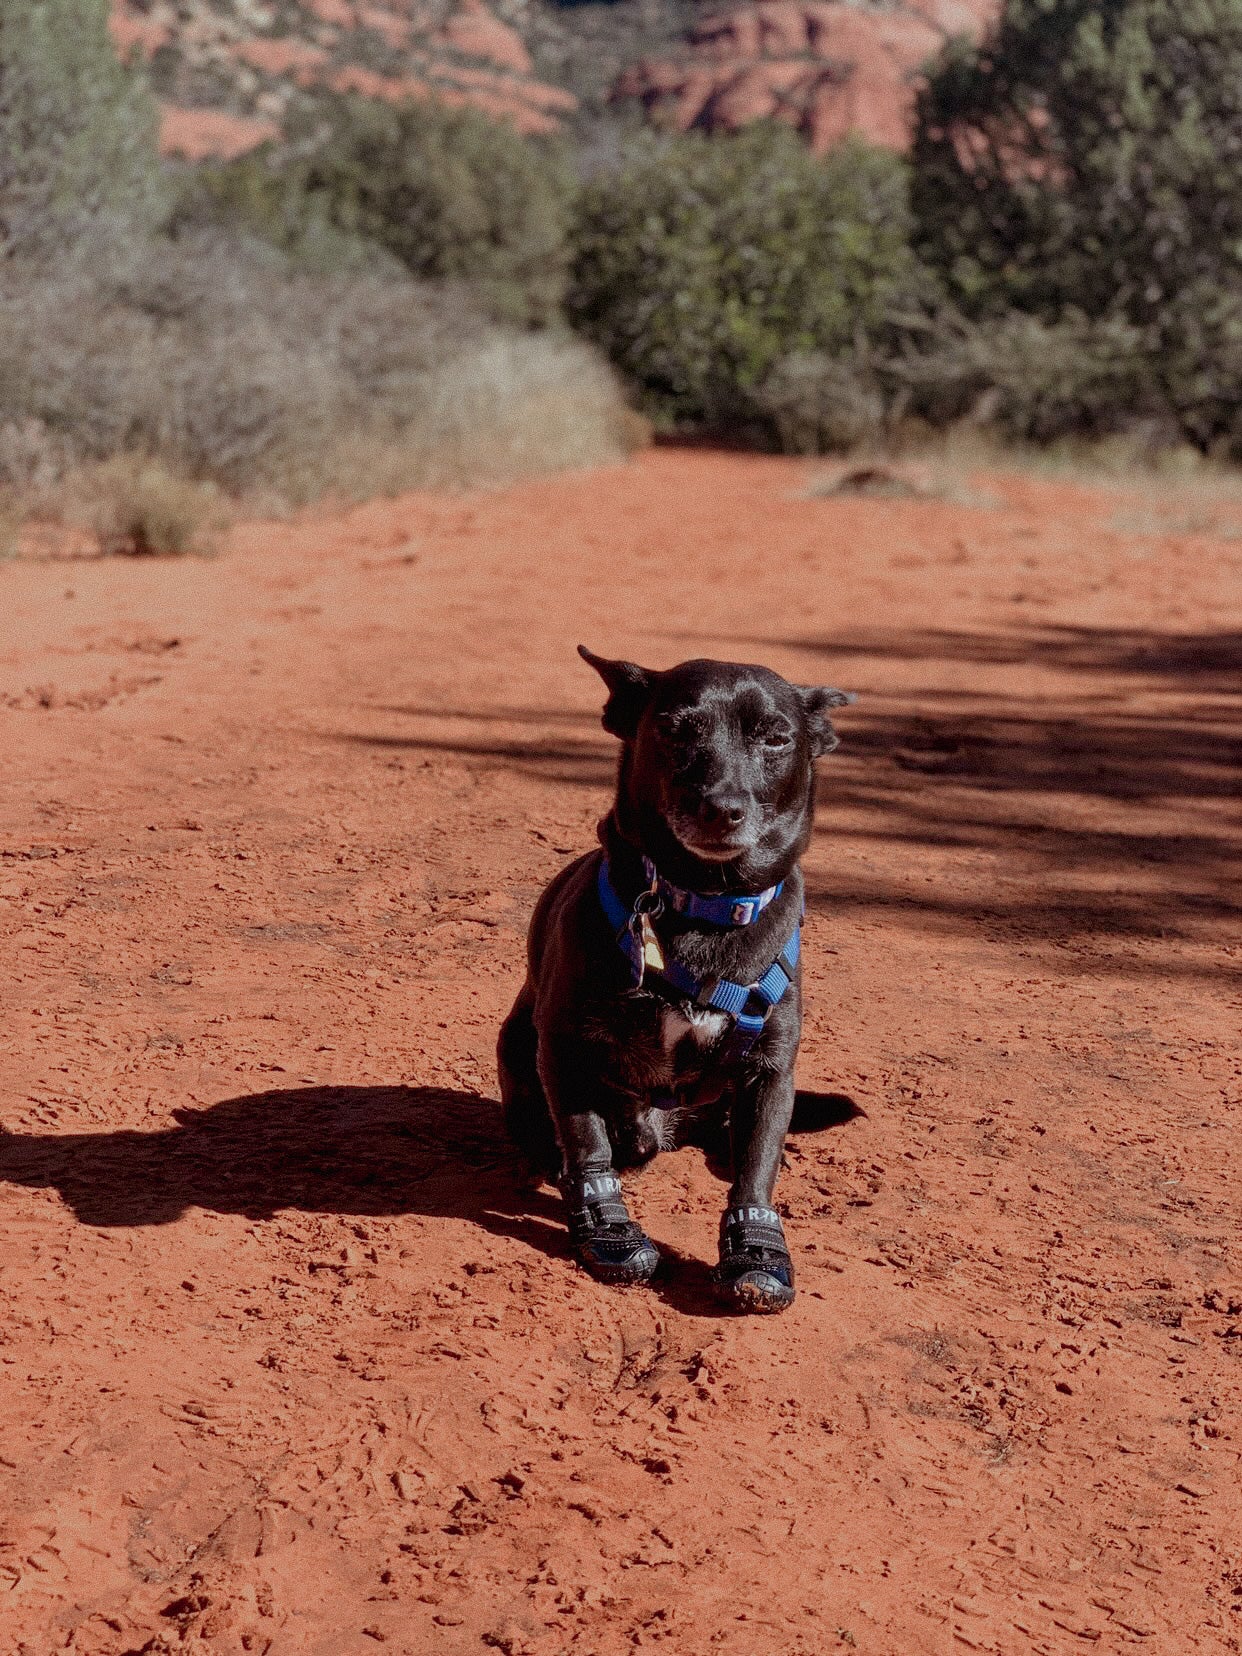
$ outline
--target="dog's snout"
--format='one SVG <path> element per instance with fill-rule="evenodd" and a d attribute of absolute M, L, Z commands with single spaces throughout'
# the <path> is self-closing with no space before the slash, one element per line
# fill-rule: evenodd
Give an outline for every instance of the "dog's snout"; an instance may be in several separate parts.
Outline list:
<path fill-rule="evenodd" d="M 737 828 L 746 818 L 746 802 L 738 796 L 705 796 L 700 803 L 698 813 L 701 823 L 710 829 Z"/>

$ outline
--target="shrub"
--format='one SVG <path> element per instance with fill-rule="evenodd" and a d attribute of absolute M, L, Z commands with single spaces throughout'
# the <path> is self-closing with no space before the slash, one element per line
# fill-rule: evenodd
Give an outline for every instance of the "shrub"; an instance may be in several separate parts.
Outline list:
<path fill-rule="evenodd" d="M 572 318 L 644 392 L 651 407 L 666 420 L 726 424 L 756 417 L 755 394 L 779 360 L 809 352 L 838 353 L 881 317 L 915 272 L 909 251 L 905 172 L 897 158 L 853 141 L 821 160 L 809 155 L 792 132 L 780 126 L 755 126 L 733 137 L 644 138 L 626 153 L 618 170 L 597 175 L 583 190 L 573 224 L 574 261 L 568 303 Z"/>
<path fill-rule="evenodd" d="M 583 467 L 620 460 L 643 443 L 646 434 L 626 406 L 613 371 L 586 343 L 566 334 L 493 332 L 426 377 L 407 421 L 393 426 L 380 440 L 363 430 L 340 441 L 331 458 L 334 468 L 351 493 L 366 495 L 420 487 L 479 487 L 555 470 Z"/>
<path fill-rule="evenodd" d="M 1146 381 L 1135 330 L 1120 321 L 1069 317 L 1054 325 L 1016 310 L 978 321 L 943 307 L 922 316 L 905 315 L 877 338 L 836 359 L 813 354 L 788 358 L 776 366 L 756 395 L 783 449 L 798 453 L 842 452 L 883 437 L 897 436 L 913 421 L 938 429 L 963 423 L 987 428 L 1011 443 L 1050 443 L 1069 438 L 1099 439 L 1123 432 L 1175 444 L 1177 427 Z"/>
<path fill-rule="evenodd" d="M 312 275 L 294 270 L 269 246 L 202 231 L 175 241 L 157 239 L 99 259 L 88 243 L 53 266 L 16 259 L 0 266 L 0 461 L 13 483 L 46 491 L 71 468 L 124 455 L 154 457 L 177 476 L 298 502 L 332 491 L 350 495 L 439 481 L 466 485 L 545 468 L 618 458 L 624 446 L 625 405 L 613 375 L 585 344 L 550 334 L 526 336 L 485 319 L 463 294 L 421 285 L 403 273 Z"/>
<path fill-rule="evenodd" d="M 133 451 L 157 455 L 184 474 L 242 488 L 262 479 L 265 465 L 290 439 L 291 431 L 332 418 L 327 399 L 331 378 L 315 325 L 298 284 L 287 279 L 276 254 L 196 237 L 178 244 L 156 241 L 121 252 L 112 244 L 101 258 L 85 243 L 53 267 L 14 262 L 0 272 L 0 376 L 8 415 L 36 421 L 60 442 L 66 463 L 98 461 Z"/>
<path fill-rule="evenodd" d="M 980 46 L 957 41 L 945 51 L 920 95 L 913 158 L 913 199 L 919 248 L 968 315 L 989 317 L 1016 306 L 1057 327 L 1067 318 L 1129 330 L 1145 402 L 1157 403 L 1194 441 L 1242 450 L 1242 42 L 1242 0 L 1007 0 L 997 30 Z"/>
<path fill-rule="evenodd" d="M 14 491 L 0 484 L 0 561 L 15 557 L 18 550 L 18 537 L 24 514 L 19 497 Z"/>
<path fill-rule="evenodd" d="M 453 110 L 433 101 L 384 102 L 351 95 L 324 95 L 295 107 L 287 123 L 287 137 L 207 174 L 208 190 L 220 207 L 301 260 L 324 266 L 365 264 L 368 248 L 382 248 L 418 277 L 467 281 L 494 317 L 519 323 L 546 323 L 560 311 L 568 259 L 565 228 L 573 181 L 560 146 L 520 137 L 509 126 L 470 109 Z"/>
<path fill-rule="evenodd" d="M 0 0 L 0 250 L 7 254 L 62 245 L 99 215 L 123 216 L 128 229 L 149 227 L 159 217 L 163 204 L 154 103 L 138 76 L 118 60 L 107 31 L 107 0 Z"/>
<path fill-rule="evenodd" d="M 877 377 L 867 364 L 853 356 L 834 358 L 822 353 L 802 353 L 778 361 L 754 394 L 756 406 L 769 420 L 778 446 L 784 453 L 821 454 L 846 451 L 879 437 L 885 425 L 888 404 Z"/>
<path fill-rule="evenodd" d="M 27 497 L 40 495 L 54 486 L 67 468 L 70 451 L 64 440 L 56 437 L 42 420 L 28 415 L 0 420 L 0 489 L 17 490 Z"/>
<path fill-rule="evenodd" d="M 991 427 L 1008 440 L 1041 443 L 1076 436 L 1099 438 L 1143 424 L 1158 425 L 1162 416 L 1158 401 L 1145 394 L 1136 331 L 1118 320 L 1093 321 L 1072 315 L 1053 325 L 1019 311 L 976 322 L 946 309 L 906 335 L 876 369 L 888 390 L 890 407 L 939 427 L 963 420 Z"/>
<path fill-rule="evenodd" d="M 81 515 L 98 536 L 103 552 L 136 555 L 175 555 L 210 552 L 228 522 L 219 491 L 213 484 L 195 482 L 176 476 L 158 461 L 139 455 L 125 455 L 106 462 L 75 479 L 74 492 L 82 504 Z"/>

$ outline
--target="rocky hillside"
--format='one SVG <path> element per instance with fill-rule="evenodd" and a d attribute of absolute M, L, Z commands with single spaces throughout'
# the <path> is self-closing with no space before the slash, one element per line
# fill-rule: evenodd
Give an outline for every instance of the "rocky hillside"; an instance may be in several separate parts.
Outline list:
<path fill-rule="evenodd" d="M 760 0 L 704 16 L 689 28 L 684 45 L 672 53 L 643 58 L 618 78 L 613 97 L 638 99 L 651 116 L 683 129 L 731 130 L 757 119 L 780 119 L 794 125 L 820 151 L 852 132 L 897 149 L 907 143 L 912 86 L 919 69 L 950 32 L 979 32 L 996 10 L 993 0 L 913 0 L 881 10 L 818 0 Z"/>
<path fill-rule="evenodd" d="M 753 0 L 719 11 L 695 0 L 492 0 L 323 0 L 113 0 L 113 30 L 120 47 L 147 55 L 164 106 L 164 147 L 188 154 L 237 153 L 278 131 L 286 104 L 297 88 L 320 85 L 384 97 L 425 96 L 478 107 L 531 134 L 571 125 L 584 133 L 602 119 L 644 118 L 680 129 L 727 130 L 764 117 L 789 121 L 819 150 L 851 131 L 896 148 L 906 143 L 912 83 L 920 65 L 950 32 L 979 33 L 997 9 L 999 0 L 894 0 L 888 5 L 862 5 L 840 0 Z"/>
<path fill-rule="evenodd" d="M 238 153 L 277 131 L 288 100 L 298 87 L 322 86 L 379 97 L 434 97 L 453 105 L 469 104 L 512 122 L 523 133 L 554 131 L 579 102 L 570 90 L 539 78 L 521 32 L 478 0 L 451 0 L 447 5 L 408 0 L 355 4 L 348 0 L 113 0 L 112 32 L 123 50 L 138 50 L 148 57 L 164 111 L 164 147 L 196 157 L 209 153 Z"/>

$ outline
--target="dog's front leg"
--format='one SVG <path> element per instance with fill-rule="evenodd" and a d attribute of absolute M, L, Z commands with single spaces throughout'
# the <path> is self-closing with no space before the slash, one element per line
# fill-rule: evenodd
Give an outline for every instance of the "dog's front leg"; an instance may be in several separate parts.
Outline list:
<path fill-rule="evenodd" d="M 540 1038 L 539 1055 L 540 1076 L 562 1150 L 563 1164 L 558 1184 L 567 1209 L 567 1221 L 577 1258 L 592 1275 L 604 1282 L 624 1286 L 648 1282 L 658 1267 L 660 1257 L 654 1244 L 631 1218 L 625 1204 L 620 1180 L 612 1166 L 612 1149 L 602 1108 L 616 1089 L 603 1079 L 617 1059 L 613 1051 L 597 1051 L 574 1039 Z"/>
<path fill-rule="evenodd" d="M 719 1298 L 741 1310 L 771 1312 L 785 1309 L 794 1299 L 793 1268 L 779 1216 L 770 1204 L 794 1105 L 793 1068 L 749 1070 L 736 1084 L 730 1119 L 733 1173 L 729 1202 L 721 1223 L 720 1260 L 713 1277 Z"/>

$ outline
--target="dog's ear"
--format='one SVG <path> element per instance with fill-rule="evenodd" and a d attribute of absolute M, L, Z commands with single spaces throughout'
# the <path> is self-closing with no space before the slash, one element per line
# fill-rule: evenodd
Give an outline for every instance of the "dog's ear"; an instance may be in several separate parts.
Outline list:
<path fill-rule="evenodd" d="M 839 738 L 826 714 L 828 709 L 851 704 L 856 700 L 854 694 L 826 687 L 809 687 L 797 686 L 806 715 L 806 726 L 810 740 L 813 757 L 819 757 L 833 751 L 839 744 Z"/>
<path fill-rule="evenodd" d="M 632 662 L 602 658 L 579 644 L 578 654 L 601 675 L 610 692 L 602 714 L 602 723 L 605 730 L 625 740 L 634 738 L 651 689 L 652 673 Z"/>

